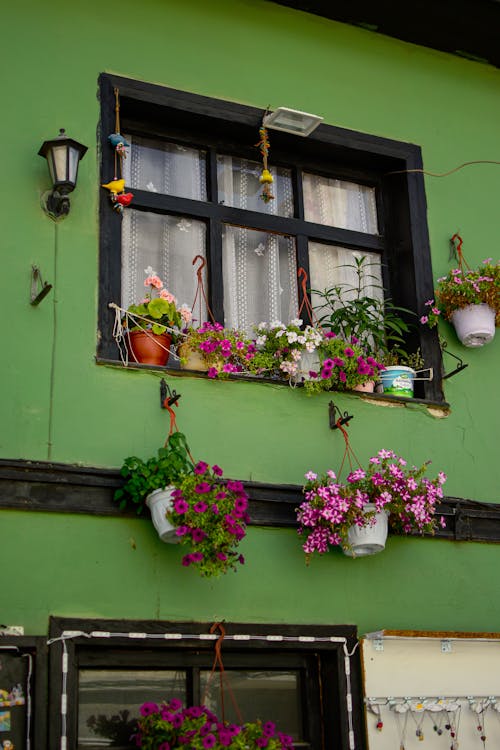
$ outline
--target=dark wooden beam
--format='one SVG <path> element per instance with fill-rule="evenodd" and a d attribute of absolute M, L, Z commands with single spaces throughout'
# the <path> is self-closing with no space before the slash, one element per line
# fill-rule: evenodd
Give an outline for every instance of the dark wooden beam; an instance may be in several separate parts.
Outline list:
<path fill-rule="evenodd" d="M 67 464 L 8 459 L 0 459 L 0 509 L 71 513 L 107 516 L 136 516 L 134 511 L 120 511 L 113 498 L 114 491 L 123 484 L 118 470 L 76 466 Z M 445 497 L 439 509 L 446 522 L 446 528 L 438 531 L 435 537 L 461 541 L 500 542 L 500 504 L 479 502 L 463 498 Z M 250 498 L 250 523 L 257 526 L 296 527 L 295 510 L 302 500 L 301 486 L 297 485 L 271 484 L 252 482 L 243 482 Z M 144 513 L 141 517 L 147 519 L 149 514 Z"/>

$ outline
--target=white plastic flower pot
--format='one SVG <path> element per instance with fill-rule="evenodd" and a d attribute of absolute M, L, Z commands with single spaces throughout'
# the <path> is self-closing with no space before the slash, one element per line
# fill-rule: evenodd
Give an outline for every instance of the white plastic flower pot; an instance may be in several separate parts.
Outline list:
<path fill-rule="evenodd" d="M 178 543 L 179 538 L 176 534 L 176 527 L 169 522 L 166 517 L 167 510 L 172 509 L 172 493 L 175 489 L 172 485 L 163 489 L 158 489 L 149 494 L 146 498 L 146 504 L 150 510 L 153 524 L 161 540 L 166 543 Z"/>
<path fill-rule="evenodd" d="M 495 334 L 495 311 L 486 304 L 479 304 L 477 305 L 470 305 L 461 309 L 455 310 L 451 316 L 451 321 L 455 328 L 457 336 L 463 345 L 470 348 L 475 348 L 480 347 L 490 342 L 493 338 Z"/>
<path fill-rule="evenodd" d="M 351 526 L 348 531 L 348 547 L 343 548 L 344 554 L 351 557 L 358 557 L 376 554 L 384 550 L 388 532 L 388 514 L 385 510 L 374 515 L 371 523 L 363 527 L 359 527 L 355 525 Z M 370 512 L 375 510 L 375 504 L 366 504 L 364 511 Z"/>
<path fill-rule="evenodd" d="M 311 380 L 310 372 L 320 373 L 321 367 L 318 355 L 316 351 L 310 352 L 304 350 L 301 355 L 300 359 L 297 363 L 298 367 L 296 375 L 294 375 L 292 379 L 294 383 L 299 383 L 305 380 Z"/>

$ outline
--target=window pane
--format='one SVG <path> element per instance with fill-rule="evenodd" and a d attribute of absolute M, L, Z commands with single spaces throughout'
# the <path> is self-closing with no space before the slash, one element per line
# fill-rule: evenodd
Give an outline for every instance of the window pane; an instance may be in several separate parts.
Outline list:
<path fill-rule="evenodd" d="M 139 713 L 140 706 L 146 701 L 159 702 L 176 697 L 186 702 L 186 674 L 184 670 L 179 671 L 169 670 L 84 670 L 79 670 L 78 743 L 78 750 L 90 748 L 94 749 L 111 746 L 117 748 L 133 748 L 136 744 L 130 741 Z"/>
<path fill-rule="evenodd" d="M 268 167 L 274 179 L 271 188 L 274 199 L 266 203 L 261 197 L 262 193 L 262 184 L 258 181 L 262 171 L 262 164 L 256 161 L 251 161 L 230 156 L 218 155 L 217 160 L 218 190 L 218 201 L 228 206 L 287 217 L 293 217 L 293 199 L 291 175 L 291 170 L 277 167 Z"/>
<path fill-rule="evenodd" d="M 239 719 L 231 699 L 231 693 L 240 712 L 242 720 L 251 722 L 260 719 L 264 722 L 271 721 L 275 723 L 278 731 L 291 735 L 295 741 L 301 742 L 303 738 L 303 728 L 302 709 L 300 697 L 300 675 L 298 670 L 284 671 L 238 671 L 225 669 L 224 674 L 225 689 L 224 694 L 225 719 L 230 722 L 239 723 Z M 205 701 L 208 707 L 218 715 L 222 716 L 219 675 L 213 675 L 210 679 L 210 672 L 203 670 L 200 674 L 201 695 L 206 696 Z"/>
<path fill-rule="evenodd" d="M 376 253 L 357 250 L 314 242 L 309 242 L 310 285 L 312 290 L 322 291 L 340 286 L 342 299 L 348 300 L 356 298 L 358 295 L 383 300 L 384 296 L 382 280 L 381 257 Z M 317 316 L 321 317 L 327 311 L 318 309 L 324 302 L 318 294 L 311 293 L 311 301 Z M 362 256 L 366 258 L 362 265 L 362 272 L 359 279 L 356 270 L 355 259 L 361 260 Z M 341 307 L 340 303 L 335 307 Z"/>
<path fill-rule="evenodd" d="M 313 222 L 366 233 L 374 234 L 378 233 L 375 193 L 374 188 L 350 182 L 333 179 L 313 174 L 305 173 L 303 177 L 304 208 L 306 220 Z"/>
<path fill-rule="evenodd" d="M 135 136 L 124 136 L 131 145 L 127 158 L 123 160 L 123 176 L 128 187 L 198 200 L 206 200 L 206 152 L 178 144 L 171 143 Z"/>
<path fill-rule="evenodd" d="M 150 267 L 160 276 L 166 288 L 176 296 L 180 304 L 192 305 L 195 296 L 197 283 L 196 271 L 197 265 L 193 266 L 192 262 L 196 255 L 206 256 L 206 228 L 203 222 L 178 216 L 158 214 L 127 209 L 123 214 L 122 229 L 122 307 L 126 308 L 131 304 L 137 304 L 144 296 L 144 281 L 147 275 L 146 270 Z M 193 314 L 199 319 L 199 308 Z M 203 320 L 206 320 L 204 307 L 202 307 Z M 206 289 L 206 275 L 204 281 Z"/>
<path fill-rule="evenodd" d="M 264 321 L 272 322 L 277 321 L 288 322 L 297 315 L 297 272 L 294 240 L 290 237 L 226 225 L 223 234 L 223 271 L 225 326 L 252 333 L 252 325 Z"/>

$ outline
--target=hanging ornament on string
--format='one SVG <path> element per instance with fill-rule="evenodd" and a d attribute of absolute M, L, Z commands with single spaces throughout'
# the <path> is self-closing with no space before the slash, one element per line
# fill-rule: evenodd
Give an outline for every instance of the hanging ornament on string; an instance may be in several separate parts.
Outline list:
<path fill-rule="evenodd" d="M 256 145 L 260 150 L 261 156 L 262 154 L 263 167 L 259 180 L 263 187 L 261 195 L 262 200 L 267 203 L 274 199 L 274 195 L 272 193 L 271 185 L 273 182 L 273 177 L 268 167 L 268 156 L 270 145 L 267 130 L 263 123 L 259 129 L 259 141 Z"/>
<path fill-rule="evenodd" d="M 405 703 L 396 705 L 392 707 L 394 711 L 399 742 L 399 750 L 405 750 L 405 745 L 407 728 L 409 711 L 408 710 L 409 706 L 406 702 Z M 404 719 L 402 716 L 404 713 Z"/>
<path fill-rule="evenodd" d="M 106 183 L 102 184 L 102 187 L 109 190 L 111 202 L 114 210 L 122 214 L 125 206 L 129 206 L 133 198 L 133 193 L 129 192 L 125 192 L 125 181 L 123 177 L 123 160 L 126 159 L 127 154 L 126 150 L 130 145 L 120 132 L 120 119 L 119 88 L 114 88 L 115 100 L 115 132 L 108 136 L 108 140 L 114 151 L 114 179 Z"/>
<path fill-rule="evenodd" d="M 424 704 L 420 702 L 411 707 L 410 713 L 413 720 L 415 722 L 416 730 L 415 734 L 419 741 L 424 741 L 423 724 L 426 713 Z"/>
<path fill-rule="evenodd" d="M 484 699 L 482 700 L 469 697 L 469 704 L 470 708 L 476 715 L 476 730 L 478 731 L 480 739 L 483 744 L 483 747 L 486 747 L 485 718 L 485 711 L 491 703 L 490 699 Z"/>

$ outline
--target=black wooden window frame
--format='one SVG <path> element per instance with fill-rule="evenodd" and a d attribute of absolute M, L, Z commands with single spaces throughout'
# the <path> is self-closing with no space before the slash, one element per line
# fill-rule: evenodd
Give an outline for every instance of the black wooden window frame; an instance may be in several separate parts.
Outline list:
<path fill-rule="evenodd" d="M 99 79 L 101 110 L 100 132 L 101 182 L 108 182 L 114 172 L 114 156 L 106 137 L 115 129 L 115 87 L 120 91 L 121 132 L 171 141 L 206 150 L 207 156 L 207 201 L 200 201 L 136 189 L 132 206 L 135 210 L 177 215 L 203 221 L 207 227 L 207 263 L 209 279 L 209 303 L 216 319 L 223 323 L 222 226 L 228 224 L 294 236 L 296 245 L 297 267 L 309 271 L 308 240 L 381 253 L 384 283 L 394 303 L 414 311 L 415 328 L 406 340 L 410 351 L 420 348 L 427 367 L 433 368 L 435 379 L 416 383 L 415 397 L 435 402 L 443 401 L 441 355 L 437 332 L 418 324 L 418 316 L 424 309 L 424 302 L 433 295 L 433 281 L 426 212 L 421 150 L 418 146 L 321 124 L 307 139 L 271 130 L 271 164 L 291 168 L 296 216 L 288 218 L 226 206 L 217 201 L 217 154 L 222 153 L 254 160 L 260 158 L 255 145 L 263 110 L 103 73 Z M 304 221 L 301 176 L 305 171 L 374 186 L 376 190 L 379 227 L 378 236 Z M 98 359 L 118 361 L 118 350 L 112 337 L 113 315 L 108 303 L 121 300 L 121 215 L 111 208 L 108 191 L 100 191 L 100 255 Z"/>
<path fill-rule="evenodd" d="M 298 641 L 299 636 L 322 638 L 345 638 L 346 648 L 350 654 L 350 684 L 352 707 L 352 727 L 356 749 L 364 748 L 364 713 L 361 682 L 361 666 L 355 626 L 250 624 L 232 623 L 224 625 L 227 634 L 278 635 L 290 637 L 290 641 L 224 640 L 222 646 L 223 662 L 228 668 L 247 665 L 248 669 L 299 668 L 303 674 L 301 689 L 302 711 L 312 750 L 333 747 L 343 750 L 349 750 L 350 744 L 347 698 L 348 687 L 345 671 L 345 655 L 343 642 Z M 68 750 L 76 750 L 78 727 L 78 669 L 128 668 L 132 669 L 198 667 L 211 669 L 214 656 L 214 642 L 185 638 L 172 641 L 161 639 L 133 639 L 126 637 L 92 638 L 77 636 L 65 639 L 67 654 L 67 705 L 66 726 Z M 187 622 L 110 620 L 82 620 L 52 617 L 50 621 L 50 639 L 56 639 L 50 647 L 50 710 L 49 747 L 59 748 L 61 733 L 62 662 L 63 646 L 59 638 L 67 631 L 87 633 L 98 631 L 124 634 L 129 632 L 155 634 L 171 633 L 196 634 L 209 633 L 212 624 Z M 195 691 L 194 700 L 200 698 Z"/>

